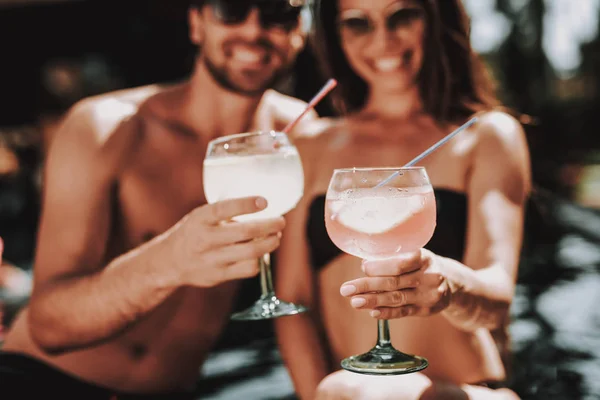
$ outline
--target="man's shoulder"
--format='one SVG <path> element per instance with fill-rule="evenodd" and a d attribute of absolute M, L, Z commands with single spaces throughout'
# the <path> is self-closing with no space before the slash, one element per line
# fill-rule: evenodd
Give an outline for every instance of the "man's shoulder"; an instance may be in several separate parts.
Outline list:
<path fill-rule="evenodd" d="M 113 98 L 121 101 L 139 105 L 153 96 L 167 90 L 167 86 L 156 84 L 152 84 L 131 88 L 123 89 L 96 96 L 95 98 L 99 100 L 112 97 Z"/>
<path fill-rule="evenodd" d="M 60 127 L 53 141 L 57 142 L 57 146 L 81 152 L 90 156 L 101 155 L 110 159 L 114 153 L 122 153 L 129 149 L 139 136 L 140 130 L 135 128 L 142 103 L 161 90 L 159 86 L 145 86 L 140 88 L 127 89 L 84 98 L 73 105 L 64 117 Z"/>
<path fill-rule="evenodd" d="M 92 126 L 100 126 L 113 123 L 132 116 L 138 113 L 142 104 L 151 97 L 161 92 L 163 90 L 157 85 L 146 86 L 121 90 L 102 94 L 85 98 L 76 103 L 71 109 L 68 116 L 87 119 L 92 123 Z"/>
<path fill-rule="evenodd" d="M 101 139 L 107 139 L 107 135 L 114 131 L 123 122 L 137 116 L 144 102 L 162 90 L 158 85 L 153 85 L 121 90 L 102 94 L 85 98 L 74 104 L 67 113 L 63 121 L 62 131 L 70 131 L 74 128 L 86 127 L 82 131 L 96 134 Z"/>

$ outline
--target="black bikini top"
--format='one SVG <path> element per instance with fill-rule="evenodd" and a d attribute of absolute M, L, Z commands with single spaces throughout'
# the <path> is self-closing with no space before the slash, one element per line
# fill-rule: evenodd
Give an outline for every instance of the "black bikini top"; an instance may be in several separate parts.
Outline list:
<path fill-rule="evenodd" d="M 465 194 L 446 189 L 434 189 L 436 201 L 437 215 L 436 228 L 432 238 L 425 247 L 438 255 L 461 261 L 464 254 L 467 222 L 467 198 Z M 324 217 L 325 203 L 325 195 L 319 195 L 313 199 L 309 209 L 309 215 L 306 227 L 306 232 L 310 253 L 311 264 L 316 271 L 329 264 L 334 258 L 343 253 L 330 239 L 326 230 Z"/>

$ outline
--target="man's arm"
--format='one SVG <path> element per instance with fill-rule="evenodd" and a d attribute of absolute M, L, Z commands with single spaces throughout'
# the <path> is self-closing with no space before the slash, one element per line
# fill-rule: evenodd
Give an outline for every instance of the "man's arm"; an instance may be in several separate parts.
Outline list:
<path fill-rule="evenodd" d="M 88 345 L 109 338 L 135 320 L 137 314 L 161 301 L 174 289 L 173 282 L 153 280 L 154 273 L 140 273 L 126 264 L 137 261 L 149 272 L 156 268 L 154 259 L 149 256 L 147 250 L 139 250 L 135 257 L 125 257 L 114 261 L 106 270 L 102 270 L 108 235 L 111 225 L 111 197 L 118 172 L 127 154 L 133 150 L 139 136 L 127 114 L 115 115 L 104 121 L 98 118 L 102 105 L 88 100 L 73 107 L 53 141 L 45 167 L 43 210 L 39 229 L 34 276 L 34 285 L 29 314 L 32 337 L 43 348 L 49 351 L 57 351 L 65 347 Z M 140 290 L 146 293 L 142 303 L 134 301 Z"/>
<path fill-rule="evenodd" d="M 35 268 L 34 285 L 29 314 L 32 337 L 44 350 L 55 353 L 91 346 L 108 340 L 126 329 L 151 310 L 182 285 L 212 286 L 227 280 L 251 276 L 257 273 L 255 258 L 276 248 L 279 242 L 277 234 L 283 227 L 282 219 L 250 224 L 220 224 L 235 215 L 257 211 L 266 205 L 263 199 L 246 199 L 219 203 L 194 210 L 171 229 L 153 240 L 111 261 L 108 266 L 104 264 L 107 240 L 111 225 L 111 194 L 120 169 L 138 142 L 137 130 L 124 126 L 135 121 L 115 118 L 113 123 L 103 118 L 104 125 L 98 126 L 96 104 L 83 103 L 74 108 L 54 140 L 48 158 L 42 219 L 39 234 Z M 264 239 L 252 241 L 256 236 Z"/>

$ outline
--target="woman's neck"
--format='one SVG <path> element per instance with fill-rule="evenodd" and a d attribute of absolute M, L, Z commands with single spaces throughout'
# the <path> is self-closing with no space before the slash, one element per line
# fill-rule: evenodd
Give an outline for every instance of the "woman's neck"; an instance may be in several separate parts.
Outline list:
<path fill-rule="evenodd" d="M 368 96 L 366 104 L 362 111 L 366 114 L 373 115 L 381 119 L 395 121 L 407 120 L 416 115 L 422 114 L 423 110 L 423 106 L 418 88 L 416 85 L 406 90 L 395 92 L 386 91 L 385 88 L 372 87 Z"/>

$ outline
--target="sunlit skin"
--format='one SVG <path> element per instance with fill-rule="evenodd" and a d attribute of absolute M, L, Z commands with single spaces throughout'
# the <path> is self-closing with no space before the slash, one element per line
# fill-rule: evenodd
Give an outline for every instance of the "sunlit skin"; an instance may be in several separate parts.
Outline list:
<path fill-rule="evenodd" d="M 517 396 L 507 389 L 493 390 L 480 386 L 479 382 L 504 380 L 507 374 L 491 333 L 506 330 L 505 316 L 512 299 L 522 235 L 523 206 L 530 187 L 529 157 L 523 129 L 514 118 L 502 112 L 492 111 L 480 114 L 478 123 L 456 137 L 420 163 L 426 168 L 433 187 L 464 193 L 468 198 L 466 250 L 462 260 L 452 260 L 424 250 L 404 255 L 392 261 L 362 265 L 359 258 L 341 254 L 317 273 L 310 267 L 305 228 L 309 207 L 315 197 L 326 193 L 333 170 L 337 168 L 402 166 L 463 123 L 440 123 L 424 110 L 418 86 L 423 59 L 427 21 L 416 13 L 394 32 L 384 29 L 391 10 L 420 7 L 419 1 L 365 0 L 338 0 L 339 10 L 338 20 L 352 16 L 368 17 L 375 28 L 367 34 L 357 35 L 340 24 L 343 51 L 355 72 L 369 84 L 369 95 L 363 108 L 342 118 L 318 121 L 297 144 L 307 167 L 305 198 L 289 217 L 279 253 L 276 289 L 283 300 L 305 303 L 318 311 L 318 315 L 295 317 L 277 322 L 278 336 L 283 355 L 302 399 L 512 399 Z M 408 353 L 421 355 L 429 360 L 429 367 L 420 373 L 391 377 L 376 377 L 335 370 L 343 358 L 365 352 L 376 343 L 375 318 L 390 318 L 393 346 Z M 321 328 L 326 340 L 320 341 Z"/>

